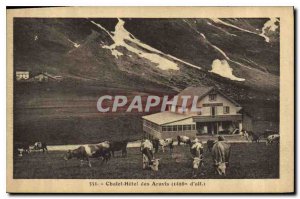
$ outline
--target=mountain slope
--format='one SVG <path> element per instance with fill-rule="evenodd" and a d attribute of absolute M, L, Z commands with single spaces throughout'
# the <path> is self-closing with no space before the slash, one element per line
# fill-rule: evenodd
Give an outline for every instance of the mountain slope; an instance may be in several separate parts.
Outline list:
<path fill-rule="evenodd" d="M 14 20 L 14 62 L 15 70 L 24 69 L 34 72 L 40 72 L 45 71 L 56 74 L 61 74 L 67 79 L 79 81 L 87 81 L 111 86 L 146 89 L 171 89 L 177 91 L 191 85 L 201 84 L 220 87 L 236 99 L 241 99 L 249 97 L 260 98 L 277 98 L 279 86 L 279 19 L 128 19 L 39 19 L 19 18 Z"/>

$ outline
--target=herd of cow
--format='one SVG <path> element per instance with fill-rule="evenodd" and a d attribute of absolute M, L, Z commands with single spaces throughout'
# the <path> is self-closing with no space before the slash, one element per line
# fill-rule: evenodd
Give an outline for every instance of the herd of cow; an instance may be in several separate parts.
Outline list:
<path fill-rule="evenodd" d="M 14 153 L 18 155 L 20 157 L 24 156 L 23 155 L 23 154 L 27 154 L 31 152 L 32 151 L 41 151 L 45 152 L 48 151 L 47 144 L 44 142 L 36 142 L 32 145 L 26 144 L 16 144 L 14 149 Z"/>
<path fill-rule="evenodd" d="M 226 169 L 229 165 L 229 161 L 231 148 L 230 144 L 226 143 L 223 136 L 219 136 L 217 140 L 207 140 L 207 150 L 211 152 L 214 163 L 214 167 L 217 174 L 222 175 L 226 175 Z M 168 146 L 171 154 L 173 150 L 173 140 L 170 138 L 164 140 L 162 139 L 156 139 L 152 140 L 146 139 L 142 142 L 141 147 L 141 151 L 143 155 L 143 169 L 151 168 L 154 171 L 158 171 L 159 161 L 160 159 L 154 157 L 154 153 L 158 153 L 158 148 L 160 145 L 164 152 L 164 147 Z M 182 142 L 184 145 L 189 146 L 192 159 L 192 164 L 191 166 L 193 170 L 193 177 L 197 177 L 199 168 L 203 165 L 204 153 L 204 144 L 197 138 L 193 139 L 193 140 L 186 136 L 177 136 L 177 142 L 180 146 Z"/>
<path fill-rule="evenodd" d="M 280 135 L 278 134 L 273 134 L 273 132 L 271 131 L 267 131 L 264 133 L 259 135 L 251 131 L 242 130 L 241 132 L 242 134 L 246 139 L 246 140 L 259 143 L 261 139 L 262 138 L 266 138 L 266 142 L 267 146 L 268 144 L 279 143 L 280 137 Z"/>
<path fill-rule="evenodd" d="M 76 158 L 80 160 L 80 166 L 82 166 L 85 161 L 88 163 L 89 167 L 92 167 L 90 160 L 90 158 L 102 158 L 102 163 L 107 163 L 114 154 L 115 151 L 122 151 L 122 156 L 127 156 L 127 141 L 115 142 L 104 141 L 100 143 L 96 144 L 83 145 L 73 150 L 69 150 L 64 156 L 65 160 Z M 164 153 L 165 151 L 165 147 L 169 147 L 169 151 L 172 155 L 174 144 L 173 138 L 168 138 L 166 139 L 143 139 L 141 143 L 140 149 L 142 156 L 142 169 L 150 169 L 154 171 L 158 171 L 160 159 L 154 157 L 154 154 L 158 153 L 160 147 Z M 224 142 L 224 137 L 220 136 L 219 135 L 218 140 L 208 140 L 207 144 L 208 150 L 212 152 L 212 155 L 214 162 L 215 171 L 220 175 L 225 175 L 226 167 L 228 167 L 231 147 L 229 144 Z M 197 138 L 193 140 L 186 136 L 178 136 L 177 139 L 178 146 L 182 144 L 190 147 L 192 159 L 193 176 L 197 176 L 198 171 L 203 163 L 204 144 L 199 140 Z"/>
<path fill-rule="evenodd" d="M 226 168 L 229 167 L 229 162 L 231 150 L 231 145 L 225 141 L 225 137 L 219 135 L 217 140 L 211 139 L 207 140 L 206 144 L 207 146 L 207 151 L 210 152 L 213 160 L 213 166 L 216 174 L 222 175 L 226 175 Z M 143 155 L 143 169 L 150 168 L 155 171 L 158 171 L 158 169 L 160 158 L 154 158 L 154 153 L 158 153 L 158 148 L 161 147 L 163 152 L 166 150 L 164 148 L 168 146 L 171 154 L 173 150 L 173 141 L 171 137 L 166 139 L 157 139 L 151 140 L 147 139 L 142 142 L 141 147 L 141 151 Z M 203 155 L 204 151 L 204 144 L 197 138 L 193 139 L 193 140 L 186 136 L 177 136 L 177 142 L 179 146 L 182 143 L 189 146 L 192 159 L 193 177 L 197 177 L 199 168 L 203 165 L 203 161 L 204 157 Z M 250 131 L 243 130 L 242 134 L 248 141 L 259 142 L 260 137 L 266 137 L 266 143 L 267 145 L 275 143 L 279 144 L 279 140 L 280 138 L 279 134 L 272 134 L 270 135 L 265 133 L 260 136 Z"/>
<path fill-rule="evenodd" d="M 76 158 L 80 160 L 80 165 L 81 167 L 86 160 L 90 168 L 92 166 L 89 158 L 101 158 L 103 163 L 109 161 L 116 151 L 121 151 L 122 157 L 127 157 L 127 148 L 128 140 L 124 141 L 106 141 L 96 144 L 89 144 L 80 146 L 73 150 L 68 150 L 64 156 L 65 160 Z M 170 155 L 172 154 L 174 146 L 174 141 L 171 137 L 166 139 L 142 139 L 140 149 L 142 156 L 143 169 L 150 169 L 154 171 L 158 171 L 160 159 L 154 156 L 154 154 L 158 154 L 160 147 L 163 152 L 165 152 L 165 147 L 169 148 Z M 207 151 L 210 152 L 213 160 L 213 165 L 215 173 L 221 175 L 226 175 L 226 168 L 229 167 L 229 162 L 231 149 L 231 145 L 225 141 L 224 136 L 219 136 L 217 140 L 209 139 L 206 144 L 207 146 Z M 189 147 L 192 159 L 192 163 L 191 167 L 193 171 L 193 177 L 197 177 L 199 169 L 203 166 L 204 158 L 203 154 L 204 152 L 204 145 L 198 138 L 192 139 L 186 136 L 177 136 L 177 142 L 178 146 L 183 145 Z M 19 156 L 23 156 L 24 153 L 28 153 L 39 150 L 44 152 L 48 151 L 46 143 L 42 142 L 35 142 L 34 145 L 28 145 L 16 146 L 15 150 Z M 257 136 L 255 133 L 247 131 L 242 131 L 242 135 L 248 140 L 252 140 L 252 142 L 259 142 L 260 136 Z M 280 136 L 277 134 L 267 135 L 266 145 L 267 144 L 279 143 Z"/>

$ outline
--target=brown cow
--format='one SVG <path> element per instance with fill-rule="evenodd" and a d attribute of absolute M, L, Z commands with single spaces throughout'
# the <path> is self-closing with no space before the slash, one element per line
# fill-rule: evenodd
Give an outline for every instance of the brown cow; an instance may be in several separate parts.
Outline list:
<path fill-rule="evenodd" d="M 212 149 L 212 154 L 215 170 L 219 175 L 226 175 L 226 167 L 229 167 L 229 161 L 231 149 L 231 146 L 228 144 L 222 141 L 219 141 L 215 143 Z"/>

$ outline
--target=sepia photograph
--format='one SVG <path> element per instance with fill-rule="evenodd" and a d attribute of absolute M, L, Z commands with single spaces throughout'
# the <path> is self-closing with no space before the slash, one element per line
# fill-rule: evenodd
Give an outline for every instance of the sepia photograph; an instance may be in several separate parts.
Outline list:
<path fill-rule="evenodd" d="M 215 12 L 220 8 L 200 8 L 177 14 L 178 8 L 169 11 L 171 16 L 159 15 L 146 8 L 144 16 L 138 9 L 122 8 L 102 8 L 105 12 L 97 16 L 96 8 L 89 13 L 88 8 L 69 8 L 52 16 L 42 15 L 44 8 L 8 11 L 10 54 L 8 67 L 11 119 L 11 128 L 7 133 L 8 145 L 9 182 L 46 182 L 55 188 L 55 180 L 72 180 L 85 183 L 87 187 L 76 190 L 77 187 L 52 189 L 43 185 L 42 192 L 147 192 L 212 192 L 214 181 L 220 185 L 224 179 L 237 184 L 229 189 L 233 192 L 272 192 L 264 183 L 274 182 L 278 187 L 284 178 L 287 187 L 275 188 L 274 192 L 293 192 L 294 123 L 283 122 L 293 118 L 293 8 L 287 7 L 249 9 L 250 15 L 241 15 L 248 7 L 233 9 L 233 15 L 216 16 Z M 9 190 L 32 190 L 28 185 L 22 183 Z M 243 191 L 238 186 L 249 182 L 250 186 Z M 226 192 L 225 187 L 219 187 L 216 192 Z M 262 185 L 260 189 L 256 189 L 255 180 Z M 204 16 L 193 14 L 207 10 Z M 221 13 L 230 13 L 230 8 L 225 8 Z M 282 152 L 289 153 L 289 157 L 282 157 Z M 290 164 L 283 163 L 285 158 L 289 158 Z M 124 14 L 113 14 L 114 9 Z M 281 104 L 288 102 L 291 109 Z M 63 8 L 47 8 L 55 11 Z M 196 186 L 200 190 L 190 190 Z M 132 17 L 131 11 L 137 14 Z"/>

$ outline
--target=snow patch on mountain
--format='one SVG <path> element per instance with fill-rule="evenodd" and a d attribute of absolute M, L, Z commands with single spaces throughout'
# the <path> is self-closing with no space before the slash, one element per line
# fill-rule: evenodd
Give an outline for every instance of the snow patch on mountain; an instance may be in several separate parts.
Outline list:
<path fill-rule="evenodd" d="M 226 78 L 237 81 L 245 81 L 245 79 L 234 76 L 232 72 L 233 72 L 233 70 L 230 66 L 227 61 L 229 61 L 244 67 L 250 69 L 252 68 L 236 61 L 230 59 L 224 51 L 215 45 L 214 45 L 208 40 L 206 38 L 204 34 L 202 33 L 200 33 L 203 38 L 206 39 L 206 40 L 208 44 L 224 56 L 225 59 L 223 60 L 215 59 L 212 64 L 212 70 L 208 72 L 212 72 Z"/>
<path fill-rule="evenodd" d="M 168 54 L 166 54 L 142 42 L 124 28 L 125 21 L 118 19 L 118 23 L 116 24 L 115 31 L 111 33 L 111 32 L 107 31 L 103 26 L 92 21 L 91 22 L 103 30 L 110 36 L 114 43 L 108 46 L 107 45 L 103 45 L 102 47 L 110 50 L 113 55 L 117 58 L 123 55 L 123 53 L 119 52 L 116 48 L 119 46 L 121 46 L 143 58 L 145 58 L 154 63 L 158 65 L 156 66 L 163 70 L 179 70 L 178 64 L 164 57 L 167 57 L 171 59 L 189 66 L 199 69 L 201 69 L 201 67 L 195 65 L 182 60 L 178 58 Z M 128 44 L 126 41 L 128 41 L 134 43 L 134 44 L 151 52 L 151 53 L 143 51 Z"/>
<path fill-rule="evenodd" d="M 240 81 L 245 81 L 245 79 L 243 78 L 236 77 L 233 73 L 232 74 L 233 70 L 230 66 L 226 60 L 222 60 L 216 59 L 212 62 L 212 70 L 208 71 L 217 74 L 223 77 L 227 78 L 231 80 Z"/>
<path fill-rule="evenodd" d="M 218 18 L 211 18 L 212 21 L 216 23 L 222 24 L 228 26 L 232 28 L 234 28 L 238 30 L 246 32 L 252 34 L 258 35 L 257 33 L 241 28 L 232 24 L 226 22 Z"/>
<path fill-rule="evenodd" d="M 179 70 L 179 68 L 176 63 L 165 58 L 157 54 L 156 53 L 160 53 L 160 52 L 145 44 L 144 44 L 134 37 L 131 33 L 127 31 L 124 27 L 125 22 L 123 20 L 119 19 L 118 23 L 116 24 L 115 31 L 111 33 L 99 24 L 96 25 L 101 28 L 103 30 L 108 33 L 109 37 L 110 36 L 114 43 L 108 46 L 109 45 L 103 45 L 102 47 L 111 51 L 112 55 L 113 55 L 117 58 L 122 55 L 124 54 L 120 52 L 116 49 L 119 45 L 120 46 L 124 47 L 131 52 L 134 53 L 143 58 L 145 58 L 154 63 L 158 65 L 156 66 L 163 70 Z M 137 45 L 151 51 L 155 53 L 151 53 L 145 52 L 132 46 L 127 43 L 126 44 L 126 40 L 132 42 Z M 96 23 L 92 21 L 92 23 L 96 24 Z"/>
<path fill-rule="evenodd" d="M 75 48 L 81 47 L 79 46 L 81 45 L 77 43 L 72 41 L 73 40 L 68 39 L 68 41 L 72 43 Z"/>
<path fill-rule="evenodd" d="M 265 35 L 265 31 L 266 29 L 270 29 L 270 30 L 275 28 L 274 32 L 276 30 L 275 25 L 276 27 L 274 19 L 273 20 L 271 19 L 267 22 L 265 23 L 263 29 L 262 27 L 262 32 L 263 33 L 259 34 L 255 32 L 252 32 L 252 31 L 241 28 L 232 24 L 226 22 L 218 18 L 211 18 L 212 21 L 216 23 L 225 25 L 229 27 L 234 28 L 238 30 L 246 32 L 252 34 L 260 36 L 264 38 L 266 42 L 269 42 L 269 38 Z"/>
<path fill-rule="evenodd" d="M 223 56 L 226 60 L 236 64 L 238 65 L 246 68 L 252 70 L 252 68 L 239 62 L 233 60 L 228 56 L 227 55 L 224 51 L 215 45 L 213 45 L 210 41 L 206 39 L 207 43 L 216 50 L 223 55 Z M 206 38 L 204 34 L 202 32 L 201 35 L 202 33 L 205 38 Z"/>
<path fill-rule="evenodd" d="M 262 29 L 262 33 L 260 34 L 259 35 L 263 37 L 264 37 L 266 42 L 270 42 L 270 38 L 266 35 L 266 32 L 269 31 L 275 32 L 278 27 L 278 25 L 276 25 L 276 22 L 280 21 L 276 18 L 269 18 L 271 19 L 267 21 L 264 25 Z"/>
<path fill-rule="evenodd" d="M 229 32 L 225 30 L 220 27 L 216 26 L 209 22 L 207 22 L 207 24 L 223 32 L 228 35 L 232 36 L 236 36 L 238 35 Z"/>
<path fill-rule="evenodd" d="M 223 50 L 220 49 L 220 48 L 216 46 L 211 44 L 212 47 L 218 51 L 228 60 L 230 60 L 230 59 Z"/>

